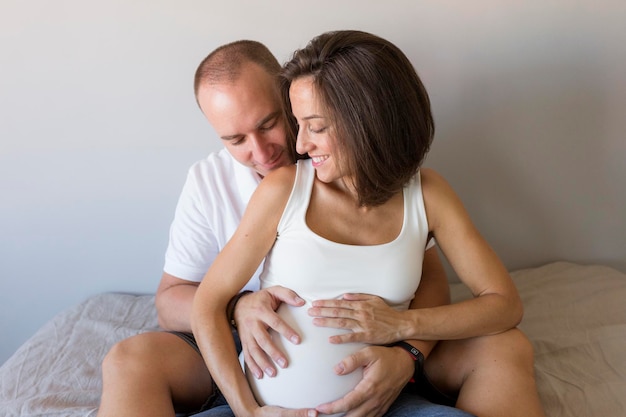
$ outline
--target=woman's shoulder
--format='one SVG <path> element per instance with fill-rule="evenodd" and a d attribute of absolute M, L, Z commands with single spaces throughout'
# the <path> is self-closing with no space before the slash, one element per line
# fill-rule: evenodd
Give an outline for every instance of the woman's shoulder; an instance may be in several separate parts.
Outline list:
<path fill-rule="evenodd" d="M 447 185 L 447 182 L 442 175 L 438 173 L 438 172 L 431 168 L 426 168 L 422 167 L 420 170 L 420 180 L 423 189 L 430 189 L 439 187 L 443 185 Z"/>
<path fill-rule="evenodd" d="M 267 174 L 261 182 L 256 190 L 255 195 L 259 195 L 264 197 L 264 199 L 270 199 L 276 201 L 289 196 L 293 187 L 296 175 L 296 165 L 289 165 L 274 170 Z"/>
<path fill-rule="evenodd" d="M 290 188 L 293 184 L 296 174 L 297 167 L 294 163 L 293 165 L 284 166 L 276 169 L 267 174 L 260 184 L 265 184 L 266 187 L 272 186 L 273 187 L 284 188 L 282 187 Z"/>
<path fill-rule="evenodd" d="M 459 204 L 458 197 L 449 182 L 440 174 L 432 168 L 422 168 L 420 171 L 420 177 L 423 196 L 426 204 L 432 206 L 438 205 Z"/>
<path fill-rule="evenodd" d="M 433 169 L 427 168 L 422 168 L 420 173 L 421 179 L 423 197 L 429 221 L 434 224 L 443 221 L 447 222 L 452 218 L 458 218 L 465 210 L 461 201 L 453 188 L 443 176 Z"/>

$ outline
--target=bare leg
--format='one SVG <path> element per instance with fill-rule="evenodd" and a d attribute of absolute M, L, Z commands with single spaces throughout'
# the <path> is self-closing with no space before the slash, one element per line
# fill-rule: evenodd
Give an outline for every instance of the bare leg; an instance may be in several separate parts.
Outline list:
<path fill-rule="evenodd" d="M 438 344 L 426 362 L 426 371 L 433 384 L 444 392 L 458 393 L 457 407 L 480 417 L 520 416 L 529 417 L 545 417 L 536 386 L 534 375 L 534 359 L 532 345 L 525 335 L 517 328 L 495 335 L 479 337 L 463 340 L 443 341 Z"/>
<path fill-rule="evenodd" d="M 103 392 L 98 417 L 151 416 L 149 417 L 166 416 L 171 417 L 175 415 L 174 406 L 176 411 L 199 410 L 213 390 L 211 378 L 201 356 L 183 340 L 177 336 L 166 332 L 153 332 L 138 335 L 120 342 L 111 349 L 103 361 Z"/>

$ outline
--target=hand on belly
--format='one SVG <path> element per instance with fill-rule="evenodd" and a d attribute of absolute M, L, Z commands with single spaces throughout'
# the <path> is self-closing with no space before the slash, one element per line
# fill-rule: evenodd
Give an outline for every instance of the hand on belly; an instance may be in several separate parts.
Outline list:
<path fill-rule="evenodd" d="M 332 344 L 328 342 L 328 337 L 346 331 L 342 330 L 314 326 L 311 318 L 307 313 L 310 304 L 299 307 L 292 307 L 283 303 L 277 312 L 301 337 L 301 343 L 297 345 L 292 344 L 277 333 L 270 332 L 278 348 L 284 352 L 289 362 L 288 368 L 277 367 L 277 376 L 271 377 L 265 376 L 258 381 L 251 373 L 246 372 L 249 383 L 258 402 L 262 405 L 274 405 L 286 408 L 313 408 L 321 404 L 337 400 L 352 390 L 362 378 L 362 368 L 347 375 L 336 375 L 333 367 L 346 357 L 362 348 L 365 344 L 358 343 Z"/>

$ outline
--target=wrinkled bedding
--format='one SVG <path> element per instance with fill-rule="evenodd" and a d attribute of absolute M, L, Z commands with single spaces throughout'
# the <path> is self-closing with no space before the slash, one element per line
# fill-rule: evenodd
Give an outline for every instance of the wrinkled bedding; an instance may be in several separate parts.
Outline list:
<path fill-rule="evenodd" d="M 604 266 L 583 266 L 565 262 L 557 262 L 540 267 L 516 271 L 512 275 L 524 302 L 525 315 L 520 327 L 530 338 L 535 348 L 537 381 L 541 399 L 549 417 L 582 416 L 624 417 L 626 413 L 626 274 Z M 157 329 L 153 296 L 106 293 L 94 296 L 54 317 L 25 343 L 0 368 L 0 415 L 5 416 L 57 416 L 78 417 L 95 416 L 101 389 L 100 365 L 105 354 L 114 343 L 137 333 Z M 461 284 L 450 284 L 454 302 L 468 297 L 470 292 Z"/>
<path fill-rule="evenodd" d="M 100 365 L 104 356 L 117 341 L 157 327 L 153 295 L 138 296 L 126 294 L 107 293 L 94 296 L 74 307 L 60 313 L 40 329 L 26 342 L 0 367 L 0 416 L 55 416 L 74 417 L 95 416 L 101 392 L 101 376 Z"/>

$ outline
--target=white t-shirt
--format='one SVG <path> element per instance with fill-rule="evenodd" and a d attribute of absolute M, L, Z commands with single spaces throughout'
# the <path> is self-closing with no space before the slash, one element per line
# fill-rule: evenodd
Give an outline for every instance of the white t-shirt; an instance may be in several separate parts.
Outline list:
<path fill-rule="evenodd" d="M 255 171 L 237 162 L 225 148 L 197 162 L 190 168 L 176 208 L 175 216 L 170 228 L 169 242 L 165 257 L 164 271 L 172 276 L 191 281 L 200 282 L 217 255 L 224 247 L 238 226 L 251 196 L 262 179 Z M 262 263 L 244 289 L 258 290 L 259 286 L 258 278 L 263 265 Z"/>

